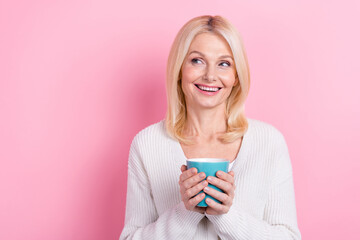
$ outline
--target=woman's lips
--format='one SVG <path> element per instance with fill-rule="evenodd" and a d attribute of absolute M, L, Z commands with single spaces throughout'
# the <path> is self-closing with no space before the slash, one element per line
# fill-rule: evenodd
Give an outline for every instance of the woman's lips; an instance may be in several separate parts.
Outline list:
<path fill-rule="evenodd" d="M 196 88 L 196 89 L 200 90 L 198 91 L 205 95 L 212 96 L 217 94 L 222 88 L 218 87 L 215 87 L 216 88 L 219 88 L 219 90 L 215 91 L 206 91 L 199 88 L 198 85 L 206 87 L 210 87 L 213 88 L 215 88 L 213 87 L 209 86 L 208 86 L 201 84 L 194 84 Z"/>

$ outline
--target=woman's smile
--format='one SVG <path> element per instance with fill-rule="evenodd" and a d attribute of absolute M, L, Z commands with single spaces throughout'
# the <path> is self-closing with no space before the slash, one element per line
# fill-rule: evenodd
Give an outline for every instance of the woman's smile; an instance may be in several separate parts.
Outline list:
<path fill-rule="evenodd" d="M 199 91 L 200 92 L 203 94 L 210 96 L 216 95 L 222 88 L 220 87 L 215 87 L 202 84 L 194 84 Z"/>

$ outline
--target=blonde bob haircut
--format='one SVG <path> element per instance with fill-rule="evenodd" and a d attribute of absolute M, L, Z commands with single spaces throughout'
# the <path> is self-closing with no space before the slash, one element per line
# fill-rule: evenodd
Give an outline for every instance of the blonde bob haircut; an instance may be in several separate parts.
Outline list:
<path fill-rule="evenodd" d="M 237 30 L 228 20 L 220 16 L 203 15 L 189 20 L 179 31 L 173 43 L 168 57 L 166 77 L 167 103 L 167 110 L 165 122 L 167 133 L 173 138 L 185 144 L 194 144 L 193 140 L 185 137 L 183 131 L 187 118 L 187 112 L 185 98 L 181 85 L 181 68 L 184 60 L 188 52 L 190 45 L 195 37 L 201 33 L 212 33 L 223 37 L 230 46 L 234 59 L 236 71 L 236 77 L 240 84 L 236 84 L 233 88 L 226 102 L 226 110 L 227 128 L 226 132 L 219 137 L 220 141 L 225 143 L 229 143 L 241 138 L 248 129 L 248 122 L 245 116 L 245 101 L 248 95 L 250 84 L 250 76 L 248 63 L 246 54 L 240 34 Z"/>

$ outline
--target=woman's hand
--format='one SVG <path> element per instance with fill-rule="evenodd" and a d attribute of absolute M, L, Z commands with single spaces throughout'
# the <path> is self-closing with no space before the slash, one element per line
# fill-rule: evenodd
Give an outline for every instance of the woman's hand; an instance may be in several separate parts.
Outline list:
<path fill-rule="evenodd" d="M 197 194 L 202 190 L 208 185 L 208 181 L 204 180 L 206 176 L 203 172 L 198 173 L 196 168 L 187 169 L 186 165 L 182 165 L 181 168 L 182 173 L 179 180 L 180 190 L 181 196 L 185 206 L 187 210 L 189 210 L 201 213 L 205 213 L 205 208 L 195 206 L 204 199 L 205 193 Z M 196 196 L 194 195 L 199 194 Z"/>
<path fill-rule="evenodd" d="M 234 178 L 234 172 L 232 171 L 226 173 L 222 171 L 218 171 L 216 174 L 217 178 L 209 176 L 207 179 L 208 182 L 213 185 L 224 191 L 223 193 L 214 189 L 210 187 L 205 187 L 204 192 L 209 195 L 223 203 L 221 204 L 216 202 L 209 198 L 205 199 L 208 206 L 206 209 L 206 213 L 210 215 L 218 215 L 227 213 L 232 205 L 234 196 L 235 189 Z"/>

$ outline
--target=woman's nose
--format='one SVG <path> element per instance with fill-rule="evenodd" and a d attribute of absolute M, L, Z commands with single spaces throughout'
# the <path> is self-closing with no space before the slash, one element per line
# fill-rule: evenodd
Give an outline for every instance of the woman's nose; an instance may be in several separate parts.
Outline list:
<path fill-rule="evenodd" d="M 206 68 L 204 75 L 204 79 L 210 81 L 214 81 L 216 77 L 216 71 L 215 67 L 208 65 Z"/>

